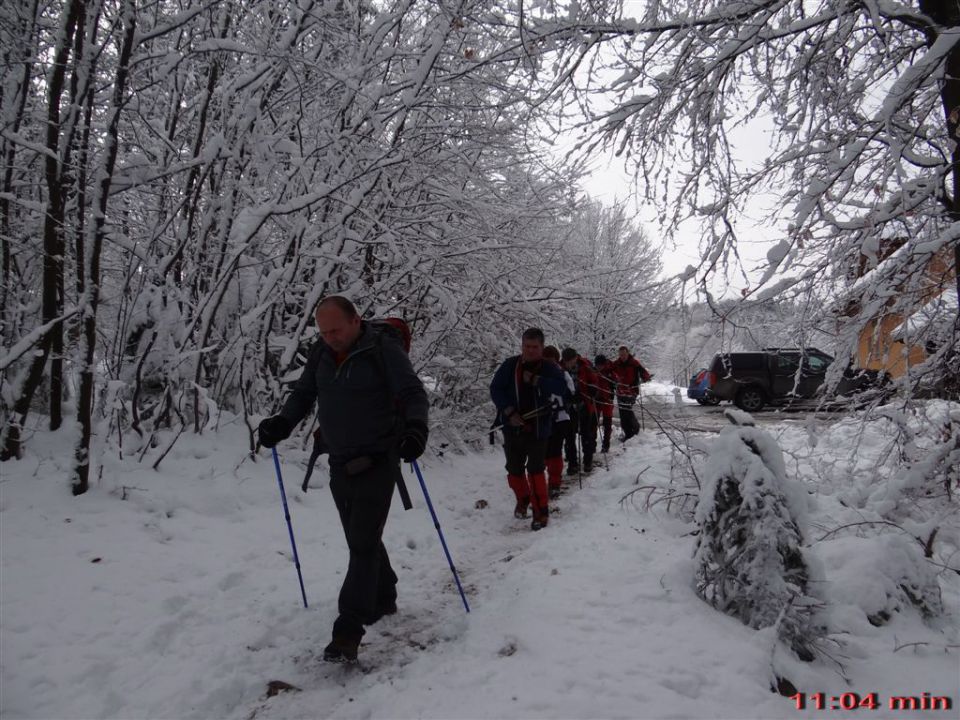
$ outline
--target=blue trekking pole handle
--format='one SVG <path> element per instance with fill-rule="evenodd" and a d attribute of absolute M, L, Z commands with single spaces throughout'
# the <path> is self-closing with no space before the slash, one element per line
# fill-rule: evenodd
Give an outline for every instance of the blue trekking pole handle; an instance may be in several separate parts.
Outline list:
<path fill-rule="evenodd" d="M 445 554 L 453 575 L 464 606 L 467 613 L 469 613 L 470 609 L 457 572 L 450 554 L 436 514 L 433 507 L 422 473 L 416 460 L 412 460 L 411 464 L 416 473 L 435 527 L 437 531 Z"/>
<path fill-rule="evenodd" d="M 272 451 L 282 502 L 285 517 L 289 533 L 295 566 L 297 571 L 304 607 L 308 607 L 301 568 L 293 531 L 291 518 L 288 507 L 282 476 L 278 454 L 275 446 Z"/>

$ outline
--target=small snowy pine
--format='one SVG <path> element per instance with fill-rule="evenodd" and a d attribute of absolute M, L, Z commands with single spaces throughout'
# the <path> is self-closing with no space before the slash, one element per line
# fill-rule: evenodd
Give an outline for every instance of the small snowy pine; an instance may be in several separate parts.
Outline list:
<path fill-rule="evenodd" d="M 805 496 L 801 487 L 787 480 L 781 448 L 769 434 L 755 427 L 739 424 L 722 432 L 707 461 L 705 481 L 695 513 L 700 530 L 695 556 L 696 591 L 710 605 L 756 629 L 776 627 L 777 636 L 803 660 L 812 660 L 815 640 L 822 635 L 812 623 L 812 604 L 807 595 L 809 570 L 801 549 L 804 538 Z"/>

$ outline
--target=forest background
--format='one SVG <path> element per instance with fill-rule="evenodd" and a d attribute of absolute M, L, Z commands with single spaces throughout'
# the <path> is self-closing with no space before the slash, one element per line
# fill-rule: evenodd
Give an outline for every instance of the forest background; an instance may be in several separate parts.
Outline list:
<path fill-rule="evenodd" d="M 956 308 L 937 299 L 956 276 L 960 174 L 957 145 L 960 11 L 956 3 L 753 1 L 741 2 L 557 3 L 300 0 L 285 2 L 21 1 L 0 9 L 3 72 L 0 315 L 0 449 L 5 462 L 22 456 L 36 426 L 74 427 L 72 491 L 83 494 L 108 446 L 157 467 L 183 434 L 213 432 L 223 409 L 244 416 L 252 453 L 258 419 L 272 412 L 314 335 L 311 312 L 318 298 L 333 291 L 351 296 L 367 315 L 402 315 L 413 327 L 415 368 L 430 381 L 433 422 L 442 440 L 464 450 L 489 420 L 486 385 L 497 360 L 516 351 L 517 330 L 534 323 L 588 356 L 626 342 L 659 374 L 680 384 L 716 350 L 774 344 L 827 344 L 841 370 L 856 354 L 858 338 L 879 314 L 931 315 L 909 329 L 928 354 L 894 389 L 905 399 L 944 391 L 944 380 L 959 373 Z M 611 152 L 631 173 L 636 193 L 662 224 L 645 227 L 626 204 L 604 205 L 579 190 L 589 160 Z M 765 225 L 784 229 L 756 267 L 741 259 L 743 215 L 752 198 L 774 196 Z M 697 227 L 700 260 L 677 274 L 662 273 L 663 258 L 683 228 Z M 732 139 L 760 116 L 772 128 L 763 158 L 743 163 Z M 740 288 L 741 298 L 715 298 L 717 276 Z M 933 294 L 929 269 L 934 258 L 948 268 Z M 575 139 L 562 159 L 550 147 L 562 137 Z"/>

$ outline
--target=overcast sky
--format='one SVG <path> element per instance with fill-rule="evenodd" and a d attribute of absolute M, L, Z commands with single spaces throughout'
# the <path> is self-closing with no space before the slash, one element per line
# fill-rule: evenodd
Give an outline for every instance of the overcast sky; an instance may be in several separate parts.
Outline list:
<path fill-rule="evenodd" d="M 606 161 L 598 155 L 594 170 L 583 182 L 583 189 L 591 196 L 609 205 L 626 200 L 652 239 L 660 240 L 665 235 L 656 211 L 634 192 L 630 175 L 625 171 L 621 160 L 606 155 Z M 736 226 L 740 241 L 739 249 L 744 262 L 747 275 L 755 282 L 761 273 L 757 268 L 765 262 L 766 252 L 783 234 L 783 228 L 773 227 L 763 221 L 764 203 L 761 199 Z M 695 223 L 687 222 L 676 235 L 674 245 L 668 240 L 662 257 L 665 275 L 674 275 L 680 273 L 689 265 L 697 265 L 700 257 L 699 249 L 700 239 Z M 713 291 L 723 294 L 738 294 L 744 283 L 742 277 L 738 275 L 727 283 L 718 278 Z M 766 202 L 773 203 L 773 198 L 767 197 Z"/>

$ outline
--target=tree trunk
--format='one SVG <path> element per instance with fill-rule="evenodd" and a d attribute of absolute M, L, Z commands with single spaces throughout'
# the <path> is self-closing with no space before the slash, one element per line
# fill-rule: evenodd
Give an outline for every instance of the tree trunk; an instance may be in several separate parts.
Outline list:
<path fill-rule="evenodd" d="M 104 140 L 104 159 L 99 181 L 99 187 L 95 187 L 92 240 L 86 252 L 86 302 L 82 302 L 81 317 L 83 333 L 83 364 L 80 375 L 80 389 L 77 408 L 78 420 L 81 427 L 81 435 L 76 447 L 73 495 L 85 493 L 89 486 L 89 453 L 93 421 L 93 397 L 95 385 L 96 325 L 99 301 L 100 259 L 106 231 L 106 216 L 110 190 L 118 152 L 119 122 L 131 56 L 133 51 L 136 26 L 136 13 L 135 0 L 126 0 L 122 11 L 123 37 L 119 56 L 108 125 Z"/>
<path fill-rule="evenodd" d="M 67 62 L 82 0 L 71 0 L 66 11 L 48 82 L 48 100 L 45 171 L 48 196 L 43 231 L 42 324 L 49 323 L 62 315 L 63 259 L 64 247 L 64 200 L 65 196 L 62 159 L 60 155 L 60 106 L 63 93 Z M 43 372 L 52 350 L 62 355 L 63 322 L 58 322 L 40 339 L 25 381 L 13 406 L 14 418 L 8 429 L 0 459 L 20 456 L 21 446 L 20 429 L 28 414 L 31 402 L 43 376 Z M 61 419 L 60 395 L 63 381 L 52 373 L 50 383 L 50 429 L 58 429 Z"/>
<path fill-rule="evenodd" d="M 32 69 L 36 51 L 34 44 L 38 1 L 34 0 L 29 5 L 28 12 L 19 15 L 13 36 L 21 39 L 21 44 L 11 43 L 11 47 L 4 54 L 4 67 L 20 66 L 22 74 L 15 84 L 12 97 L 6 92 L 7 88 L 0 86 L 0 104 L 10 112 L 2 117 L 3 127 L 9 127 L 13 135 L 19 134 L 29 94 Z M 15 286 L 13 258 L 9 240 L 11 236 L 11 207 L 10 198 L 18 194 L 14 187 L 14 166 L 16 158 L 16 143 L 4 136 L 1 144 L 4 170 L 0 200 L 0 269 L 0 310 L 5 316 L 8 308 L 8 295 L 10 288 Z M 0 327 L 4 334 L 12 331 L 10 316 L 0 317 Z M 12 346 L 13 336 L 5 336 L 3 340 Z"/>
<path fill-rule="evenodd" d="M 955 44 L 947 54 L 944 80 L 940 94 L 946 121 L 947 132 L 952 144 L 952 196 L 948 197 L 948 213 L 952 222 L 960 222 L 960 45 Z M 919 0 L 919 9 L 933 20 L 940 30 L 960 28 L 960 0 Z M 960 242 L 955 241 L 954 256 L 957 290 L 960 296 Z M 928 44 L 932 44 L 937 37 L 932 31 L 927 36 Z"/>

